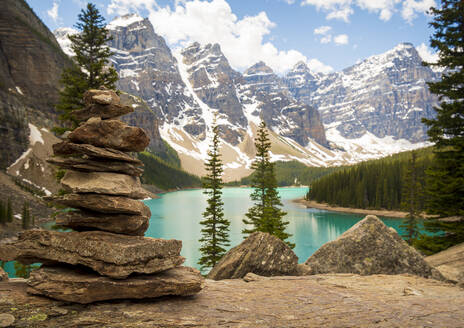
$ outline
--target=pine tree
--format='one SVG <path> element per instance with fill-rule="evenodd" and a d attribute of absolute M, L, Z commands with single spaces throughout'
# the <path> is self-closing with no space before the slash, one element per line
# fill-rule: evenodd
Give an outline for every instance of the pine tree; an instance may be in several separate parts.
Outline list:
<path fill-rule="evenodd" d="M 247 219 L 242 220 L 248 226 L 242 232 L 247 235 L 256 231 L 266 232 L 276 236 L 287 243 L 292 249 L 295 245 L 285 240 L 292 236 L 284 231 L 289 222 L 282 219 L 287 214 L 280 208 L 282 205 L 277 189 L 277 182 L 275 172 L 274 163 L 271 163 L 269 153 L 271 145 L 269 140 L 265 123 L 261 122 L 259 126 L 257 139 L 255 145 L 257 153 L 255 160 L 252 165 L 254 171 L 251 185 L 254 190 L 250 196 L 254 204 L 246 214 Z"/>
<path fill-rule="evenodd" d="M 26 202 L 25 201 L 23 205 L 22 218 L 22 228 L 25 229 L 29 229 L 30 225 L 30 215 L 29 204 Z"/>
<path fill-rule="evenodd" d="M 6 209 L 3 203 L 4 202 L 0 200 L 0 224 L 6 224 L 7 220 Z"/>
<path fill-rule="evenodd" d="M 208 205 L 203 215 L 204 220 L 199 223 L 203 226 L 201 231 L 202 235 L 201 239 L 199 240 L 202 245 L 200 249 L 202 256 L 197 263 L 201 266 L 202 270 L 213 267 L 219 261 L 226 251 L 225 247 L 230 245 L 229 232 L 230 221 L 224 218 L 222 195 L 223 182 L 222 181 L 223 165 L 220 157 L 219 144 L 218 126 L 214 124 L 213 131 L 213 138 L 210 150 L 208 152 L 208 159 L 205 164 L 205 168 L 208 173 L 203 182 L 204 193 L 209 197 L 207 201 Z"/>
<path fill-rule="evenodd" d="M 13 214 L 11 198 L 9 197 L 7 201 L 6 218 L 7 222 L 13 222 Z"/>
<path fill-rule="evenodd" d="M 435 159 L 433 167 L 428 170 L 427 189 L 428 193 L 426 207 L 429 214 L 437 214 L 439 218 L 426 221 L 424 225 L 428 231 L 435 235 L 422 235 L 418 245 L 420 249 L 429 254 L 443 250 L 453 245 L 464 242 L 464 99 L 464 2 L 460 0 L 441 0 L 441 8 L 432 8 L 431 12 L 434 17 L 430 24 L 435 30 L 431 38 L 431 46 L 438 51 L 439 59 L 436 64 L 426 63 L 430 66 L 436 66 L 449 69 L 443 73 L 441 81 L 428 84 L 431 92 L 438 95 L 441 102 L 439 106 L 435 107 L 436 119 L 422 119 L 429 128 L 428 133 L 430 141 L 435 143 L 434 150 Z M 452 220 L 439 220 L 446 217 L 456 217 Z"/>
<path fill-rule="evenodd" d="M 403 179 L 402 202 L 402 208 L 408 212 L 408 214 L 400 226 L 406 230 L 405 234 L 403 236 L 411 246 L 418 237 L 418 228 L 417 221 L 420 216 L 421 197 L 422 185 L 421 178 L 417 162 L 417 154 L 414 150 L 411 155 L 411 158 L 408 163 L 408 166 Z"/>
<path fill-rule="evenodd" d="M 64 87 L 60 94 L 60 102 L 56 107 L 61 112 L 60 119 L 67 127 L 62 128 L 58 127 L 54 129 L 57 133 L 62 133 L 67 130 L 71 130 L 77 127 L 79 122 L 72 115 L 72 111 L 83 107 L 84 105 L 82 100 L 84 92 L 89 89 L 95 89 L 103 86 L 109 89 L 114 89 L 118 76 L 113 66 L 108 66 L 109 62 L 109 57 L 113 55 L 106 43 L 112 39 L 108 31 L 105 27 L 105 21 L 94 4 L 88 3 L 86 9 L 82 9 L 78 17 L 78 21 L 75 26 L 80 33 L 68 36 L 71 42 L 71 48 L 75 55 L 74 59 L 75 63 L 72 67 L 65 69 L 62 74 L 61 81 Z"/>

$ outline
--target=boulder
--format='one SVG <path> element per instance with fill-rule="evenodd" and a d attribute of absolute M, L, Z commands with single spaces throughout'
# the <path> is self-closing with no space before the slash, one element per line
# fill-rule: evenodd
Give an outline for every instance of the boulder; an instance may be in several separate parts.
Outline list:
<path fill-rule="evenodd" d="M 457 283 L 464 286 L 464 243 L 451 247 L 443 251 L 433 255 L 426 257 L 425 260 L 428 264 L 434 267 L 448 280 L 452 282 Z"/>
<path fill-rule="evenodd" d="M 111 214 L 104 214 L 95 212 L 83 211 L 72 211 L 61 214 L 57 217 L 55 221 L 57 225 L 79 231 L 98 230 L 121 234 L 130 235 L 143 236 L 148 227 L 150 217 L 141 215 Z"/>
<path fill-rule="evenodd" d="M 0 281 L 8 281 L 9 279 L 8 274 L 4 271 L 2 267 L 0 267 Z"/>
<path fill-rule="evenodd" d="M 201 291 L 203 282 L 203 278 L 197 270 L 185 267 L 178 267 L 160 273 L 149 275 L 134 275 L 124 280 L 117 280 L 100 276 L 94 273 L 74 268 L 56 267 L 50 267 L 44 266 L 41 268 L 33 271 L 28 281 L 28 292 L 32 294 L 44 295 L 58 300 L 67 301 L 84 304 L 101 301 L 120 299 L 136 299 L 153 298 L 170 295 L 177 296 L 191 296 Z"/>
<path fill-rule="evenodd" d="M 110 213 L 138 215 L 151 216 L 149 208 L 144 203 L 140 201 L 125 197 L 95 194 L 67 194 L 63 196 L 53 197 L 46 198 L 56 203 L 69 207 L 80 209 L 85 209 L 102 213 Z"/>
<path fill-rule="evenodd" d="M 111 148 L 122 151 L 133 152 L 139 152 L 144 150 L 149 144 L 149 138 L 143 129 L 136 127 L 132 127 L 118 120 L 102 120 L 99 118 L 91 118 L 88 121 L 81 125 L 69 134 L 68 139 L 72 142 L 80 144 L 90 144 L 99 147 L 104 147 Z"/>
<path fill-rule="evenodd" d="M 91 172 L 112 172 L 121 173 L 133 176 L 142 176 L 143 170 L 135 165 L 128 162 L 121 161 L 92 159 L 88 158 L 86 159 L 74 157 L 54 157 L 47 159 L 47 162 L 65 169 L 69 169 L 73 170 Z"/>
<path fill-rule="evenodd" d="M 276 237 L 267 233 L 260 232 L 256 232 L 252 234 L 239 245 L 229 250 L 217 264 L 212 269 L 208 275 L 209 279 L 219 280 L 224 279 L 232 279 L 243 278 L 248 272 L 263 276 L 291 275 L 296 273 L 298 258 L 290 248 L 283 241 Z"/>
<path fill-rule="evenodd" d="M 138 166 L 143 166 L 142 162 L 123 152 L 113 149 L 96 147 L 92 145 L 86 144 L 76 144 L 65 141 L 53 145 L 53 151 L 55 155 L 78 155 L 87 156 L 93 158 L 108 160 L 112 160 L 121 161 L 125 162 L 132 163 Z"/>
<path fill-rule="evenodd" d="M 19 239 L 15 242 L 1 245 L 0 250 L 0 259 L 8 261 L 15 260 L 27 264 L 39 262 L 44 263 L 64 263 L 74 265 L 82 265 L 92 269 L 102 275 L 117 279 L 123 279 L 134 273 L 140 273 L 151 274 L 173 268 L 180 265 L 184 262 L 184 258 L 180 256 L 182 242 L 177 240 L 168 240 L 134 236 L 128 236 L 100 231 L 74 232 L 62 232 L 43 230 L 26 230 L 19 235 Z"/>
<path fill-rule="evenodd" d="M 312 274 L 337 273 L 353 273 L 362 275 L 383 274 L 404 274 L 408 273 L 428 278 L 439 278 L 440 276 L 431 266 L 427 264 L 422 256 L 413 248 L 408 245 L 398 234 L 393 228 L 389 228 L 379 219 L 375 216 L 369 215 L 356 224 L 340 236 L 335 240 L 325 244 L 314 253 L 305 263 L 310 269 Z"/>
<path fill-rule="evenodd" d="M 124 106 L 117 104 L 112 104 L 104 105 L 96 103 L 94 104 L 88 104 L 85 108 L 78 110 L 73 111 L 72 114 L 78 121 L 86 121 L 90 118 L 94 117 L 98 117 L 102 119 L 109 119 L 116 118 L 123 115 L 133 112 L 135 110 L 129 106 Z"/>
<path fill-rule="evenodd" d="M 74 193 L 92 193 L 130 197 L 134 199 L 141 199 L 146 198 L 147 192 L 141 187 L 140 178 L 118 173 L 104 172 L 84 172 L 67 170 L 61 181 L 61 183 L 65 190 Z"/>
<path fill-rule="evenodd" d="M 112 104 L 119 104 L 120 102 L 120 98 L 116 93 L 115 91 L 106 89 L 88 89 L 84 94 L 83 98 L 86 105 L 97 104 L 107 105 Z"/>

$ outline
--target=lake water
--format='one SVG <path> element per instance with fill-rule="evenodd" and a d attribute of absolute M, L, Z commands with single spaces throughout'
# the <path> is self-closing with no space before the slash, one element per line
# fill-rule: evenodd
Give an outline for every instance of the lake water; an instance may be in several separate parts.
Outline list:
<path fill-rule="evenodd" d="M 200 256 L 199 251 L 200 245 L 201 227 L 199 223 L 202 219 L 202 214 L 206 206 L 206 197 L 201 190 L 186 190 L 161 194 L 159 198 L 145 201 L 146 205 L 150 207 L 152 214 L 149 227 L 145 235 L 151 237 L 183 240 L 182 255 L 186 258 L 185 265 L 199 268 L 197 262 Z M 290 221 L 286 231 L 293 235 L 289 240 L 297 245 L 294 250 L 301 264 L 323 244 L 336 238 L 364 217 L 363 215 L 338 213 L 314 209 L 308 209 L 291 201 L 294 199 L 303 198 L 308 188 L 278 188 L 286 213 L 285 220 Z M 252 188 L 224 188 L 223 193 L 224 209 L 225 217 L 231 221 L 230 230 L 231 247 L 238 245 L 243 239 L 241 232 L 244 227 L 242 220 L 252 203 L 249 197 Z M 398 230 L 402 220 L 383 218 L 385 224 Z M 14 271 L 12 261 L 6 264 L 6 270 L 11 276 Z"/>
<path fill-rule="evenodd" d="M 182 240 L 183 244 L 182 254 L 186 259 L 185 265 L 198 267 L 197 262 L 200 256 L 199 251 L 200 245 L 201 227 L 199 223 L 202 219 L 202 214 L 206 206 L 206 197 L 201 190 L 188 190 L 161 194 L 161 198 L 144 201 L 150 207 L 152 214 L 149 228 L 145 235 L 160 238 L 172 238 Z M 297 245 L 294 250 L 299 259 L 300 264 L 304 261 L 325 243 L 335 239 L 364 217 L 363 215 L 339 213 L 322 210 L 305 208 L 301 205 L 292 202 L 293 199 L 303 198 L 308 188 L 278 188 L 286 213 L 285 220 L 290 221 L 286 231 L 293 235 L 289 240 Z M 238 245 L 243 239 L 241 232 L 244 227 L 242 220 L 252 203 L 249 197 L 252 188 L 223 188 L 223 196 L 225 217 L 231 221 L 230 230 L 231 247 Z M 394 228 L 398 231 L 401 220 L 395 219 L 383 219 L 386 225 Z"/>

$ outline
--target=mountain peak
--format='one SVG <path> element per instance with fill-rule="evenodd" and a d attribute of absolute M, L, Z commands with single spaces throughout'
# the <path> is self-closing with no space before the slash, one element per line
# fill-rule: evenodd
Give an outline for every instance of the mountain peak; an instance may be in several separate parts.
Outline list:
<path fill-rule="evenodd" d="M 292 69 L 292 71 L 309 71 L 309 68 L 305 62 L 300 60 L 300 61 L 297 62 Z"/>
<path fill-rule="evenodd" d="M 127 27 L 135 23 L 140 22 L 144 20 L 144 18 L 137 14 L 126 14 L 128 15 L 119 16 L 115 17 L 106 27 L 111 30 L 112 29 L 122 28 Z"/>
<path fill-rule="evenodd" d="M 257 75 L 261 75 L 272 74 L 274 73 L 273 70 L 262 61 L 260 61 L 250 67 L 244 72 L 244 76 Z"/>

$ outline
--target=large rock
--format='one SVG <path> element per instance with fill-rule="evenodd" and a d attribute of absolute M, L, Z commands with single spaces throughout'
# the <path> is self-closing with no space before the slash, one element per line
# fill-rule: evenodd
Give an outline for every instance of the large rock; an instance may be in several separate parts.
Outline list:
<path fill-rule="evenodd" d="M 228 252 L 224 256 L 213 268 L 208 275 L 208 278 L 216 280 L 242 278 L 249 272 L 265 276 L 274 276 L 296 274 L 298 258 L 294 253 L 283 241 L 276 237 L 267 233 L 260 232 L 256 232 L 252 234 L 239 245 L 233 248 Z"/>
<path fill-rule="evenodd" d="M 51 197 L 50 200 L 62 205 L 74 208 L 85 209 L 102 213 L 115 213 L 150 216 L 150 210 L 143 202 L 125 197 L 94 194 L 65 194 L 67 195 L 56 197 Z"/>
<path fill-rule="evenodd" d="M 143 129 L 136 127 L 132 127 L 118 120 L 102 120 L 99 118 L 92 118 L 77 128 L 69 134 L 68 139 L 73 142 L 83 144 L 90 144 L 99 147 L 104 147 L 116 149 L 121 151 L 136 152 L 142 151 L 149 145 L 149 138 Z"/>
<path fill-rule="evenodd" d="M 102 275 L 117 279 L 123 279 L 134 273 L 141 273 L 150 274 L 163 271 L 180 265 L 184 262 L 184 258 L 180 256 L 182 242 L 177 240 L 168 240 L 134 236 L 127 236 L 99 231 L 77 232 L 61 232 L 42 230 L 31 230 L 22 232 L 17 242 L 0 245 L 0 259 L 8 261 L 17 260 L 26 264 L 38 262 L 45 263 L 65 263 L 75 265 L 82 265 L 90 268 Z"/>
<path fill-rule="evenodd" d="M 139 178 L 123 174 L 106 172 L 83 172 L 67 170 L 64 176 L 61 180 L 61 183 L 66 190 L 75 193 L 92 193 L 112 195 L 120 196 L 124 196 L 136 199 L 141 199 L 146 198 L 147 193 L 141 186 Z"/>
<path fill-rule="evenodd" d="M 132 112 L 135 110 L 129 106 L 124 106 L 116 104 L 112 104 L 104 105 L 96 103 L 97 104 L 92 104 L 88 105 L 84 108 L 79 110 L 73 111 L 72 114 L 78 121 L 85 121 L 93 117 L 98 117 L 102 119 L 110 119 L 118 117 Z"/>
<path fill-rule="evenodd" d="M 79 211 L 71 211 L 62 214 L 57 217 L 55 221 L 57 225 L 79 231 L 98 230 L 128 235 L 136 235 L 143 236 L 148 227 L 150 217 L 142 215 L 110 214 L 103 214 L 95 212 Z"/>
<path fill-rule="evenodd" d="M 201 291 L 202 287 L 203 278 L 197 270 L 185 267 L 178 267 L 157 274 L 149 275 L 135 275 L 123 280 L 117 280 L 100 276 L 94 273 L 88 272 L 74 268 L 54 267 L 44 267 L 33 271 L 28 282 L 28 293 L 43 295 L 59 300 L 85 304 L 99 301 L 119 299 L 136 299 L 153 298 L 170 295 L 181 296 L 191 296 Z"/>
<path fill-rule="evenodd" d="M 92 158 L 107 160 L 111 160 L 122 161 L 134 164 L 138 166 L 143 166 L 142 162 L 123 152 L 113 149 L 96 147 L 92 145 L 86 144 L 77 144 L 66 141 L 59 143 L 53 145 L 53 151 L 55 155 L 77 155 L 88 156 Z"/>
<path fill-rule="evenodd" d="M 460 284 L 464 286 L 464 243 L 460 244 L 452 247 L 439 253 L 426 257 L 425 260 L 427 263 L 434 267 L 447 279 L 453 282 Z"/>
<path fill-rule="evenodd" d="M 86 159 L 73 157 L 54 157 L 47 159 L 47 162 L 65 169 L 69 169 L 73 170 L 91 172 L 112 172 L 121 173 L 133 176 L 141 176 L 144 170 L 131 163 L 120 161 L 106 160 Z"/>
<path fill-rule="evenodd" d="M 0 267 L 0 281 L 5 281 L 9 280 L 8 274 L 4 271 L 2 267 Z"/>
<path fill-rule="evenodd" d="M 354 273 L 363 275 L 382 274 L 398 274 L 407 273 L 430 278 L 441 278 L 440 274 L 425 262 L 424 258 L 413 248 L 408 245 L 398 234 L 393 228 L 389 228 L 379 219 L 376 216 L 368 215 L 335 240 L 325 244 L 320 248 L 304 263 L 310 267 L 312 274 L 335 273 Z"/>
<path fill-rule="evenodd" d="M 119 104 L 120 102 L 120 98 L 116 93 L 115 91 L 111 90 L 105 88 L 105 89 L 101 88 L 103 89 L 90 89 L 85 92 L 83 96 L 84 102 L 86 105 L 97 104 L 107 105 L 112 104 Z"/>

